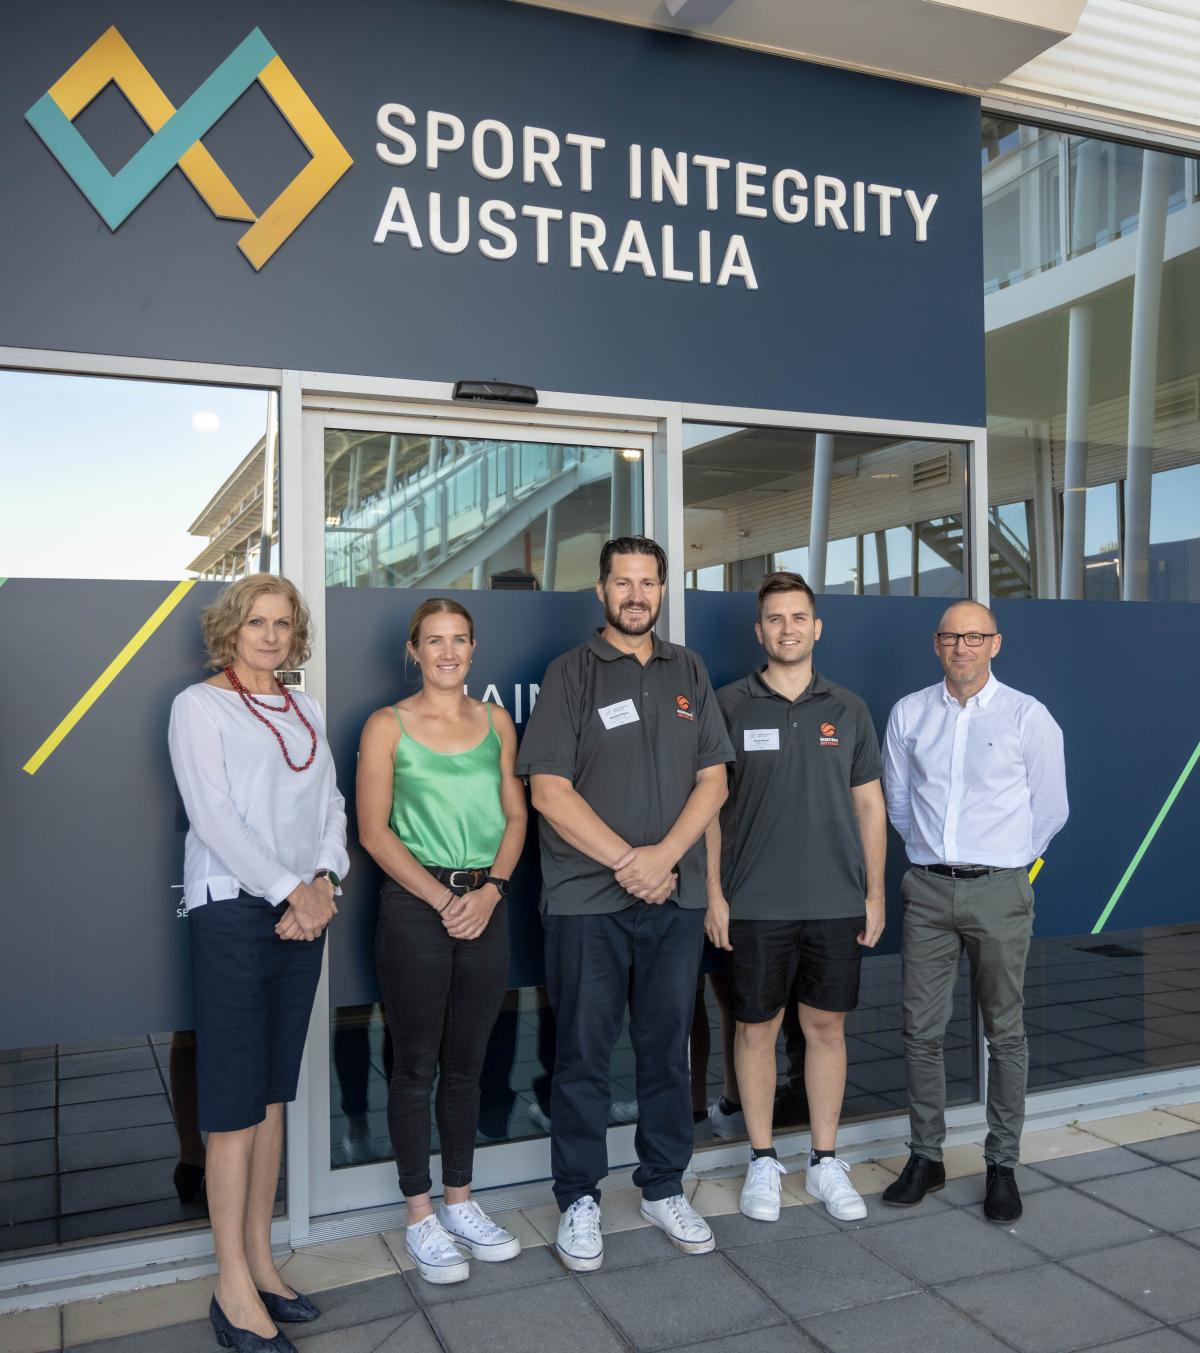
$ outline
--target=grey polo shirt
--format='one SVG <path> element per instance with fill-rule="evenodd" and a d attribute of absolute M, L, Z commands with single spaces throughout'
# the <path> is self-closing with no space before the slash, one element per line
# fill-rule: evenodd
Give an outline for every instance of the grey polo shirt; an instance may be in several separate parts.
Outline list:
<path fill-rule="evenodd" d="M 793 703 L 775 691 L 756 672 L 719 690 L 717 698 L 735 750 L 729 796 L 722 812 L 722 883 L 733 917 L 745 920 L 830 919 L 864 915 L 866 886 L 865 861 L 850 789 L 881 778 L 879 743 L 868 711 L 861 698 L 815 673 L 808 689 Z"/>
<path fill-rule="evenodd" d="M 552 774 L 566 778 L 606 824 L 633 846 L 658 844 L 676 822 L 694 788 L 699 770 L 728 762 L 733 754 L 705 667 L 693 652 L 653 636 L 653 654 L 645 664 L 613 647 L 597 632 L 586 643 L 556 659 L 548 668 L 520 745 L 518 775 Z M 596 914 L 620 911 L 637 901 L 616 883 L 612 871 L 574 848 L 543 818 L 539 825 L 544 910 L 552 914 Z M 679 885 L 672 899 L 684 908 L 706 907 L 705 855 L 702 837 L 678 863 Z"/>

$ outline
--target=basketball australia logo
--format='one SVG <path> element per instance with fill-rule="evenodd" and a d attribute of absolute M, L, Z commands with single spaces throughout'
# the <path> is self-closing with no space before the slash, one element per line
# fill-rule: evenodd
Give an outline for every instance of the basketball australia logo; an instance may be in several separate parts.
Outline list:
<path fill-rule="evenodd" d="M 820 732 L 819 743 L 821 747 L 836 747 L 840 746 L 840 741 L 837 735 L 836 727 L 833 723 L 825 722 L 820 725 L 819 734 Z"/>
<path fill-rule="evenodd" d="M 261 31 L 256 27 L 177 109 L 116 28 L 111 26 L 25 114 L 28 122 L 111 230 L 115 231 L 177 166 L 216 217 L 252 223 L 237 245 L 256 271 L 260 270 L 353 164 L 351 157 Z M 259 215 L 253 211 L 204 146 L 201 140 L 257 80 L 309 151 L 310 161 Z M 115 83 L 151 131 L 151 136 L 116 174 L 111 174 L 74 125 L 76 117 L 111 83 Z"/>

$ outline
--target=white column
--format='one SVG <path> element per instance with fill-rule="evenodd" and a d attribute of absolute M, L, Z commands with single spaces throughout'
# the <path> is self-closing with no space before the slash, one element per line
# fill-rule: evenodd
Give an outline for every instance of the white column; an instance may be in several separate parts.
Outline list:
<path fill-rule="evenodd" d="M 1158 343 L 1167 208 L 1169 156 L 1159 151 L 1144 150 L 1134 284 L 1129 391 L 1123 583 L 1123 600 L 1148 600 L 1149 591 L 1148 556 Z"/>
<path fill-rule="evenodd" d="M 807 580 L 815 593 L 824 592 L 826 574 L 830 496 L 834 447 L 834 435 L 829 433 L 817 433 L 815 439 L 810 520 L 809 567 Z"/>
<path fill-rule="evenodd" d="M 1061 598 L 1077 600 L 1083 598 L 1085 517 L 1093 311 L 1089 305 L 1075 305 L 1069 311 L 1062 553 Z"/>

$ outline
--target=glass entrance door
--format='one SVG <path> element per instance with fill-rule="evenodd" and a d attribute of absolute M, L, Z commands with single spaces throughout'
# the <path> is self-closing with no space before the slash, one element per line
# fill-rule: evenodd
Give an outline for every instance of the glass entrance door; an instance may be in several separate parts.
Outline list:
<path fill-rule="evenodd" d="M 404 656 L 409 617 L 430 596 L 452 594 L 472 612 L 478 645 L 467 689 L 471 696 L 504 706 L 522 733 L 546 667 L 557 654 L 584 640 L 599 618 L 593 590 L 600 547 L 611 536 L 642 531 L 648 513 L 651 430 L 507 425 L 459 418 L 387 417 L 326 410 L 305 414 L 306 501 L 313 493 L 318 465 L 322 488 L 324 696 L 331 739 L 348 803 L 353 866 L 329 946 L 327 1025 L 310 1038 L 311 1214 L 400 1201 L 386 1118 L 387 1081 L 393 1059 L 375 969 L 373 942 L 382 875 L 356 843 L 352 772 L 362 725 L 371 712 L 416 690 L 418 674 Z M 536 829 L 532 825 L 508 904 L 511 939 L 510 986 L 486 1052 L 475 1168 L 476 1187 L 516 1184 L 549 1176 L 548 1130 L 555 1027 L 543 984 Z M 633 1161 L 631 1120 L 637 1113 L 628 1048 L 614 1055 L 610 1157 L 614 1166 Z M 438 1144 L 435 1126 L 433 1177 L 438 1192 Z"/>

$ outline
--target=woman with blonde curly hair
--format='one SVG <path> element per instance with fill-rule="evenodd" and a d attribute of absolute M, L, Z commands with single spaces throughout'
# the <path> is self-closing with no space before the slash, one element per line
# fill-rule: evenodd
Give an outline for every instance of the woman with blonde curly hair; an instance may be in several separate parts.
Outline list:
<path fill-rule="evenodd" d="M 348 867 L 345 812 L 319 706 L 311 696 L 285 689 L 276 678 L 277 669 L 301 665 L 309 656 L 309 615 L 297 589 L 284 578 L 259 573 L 232 583 L 203 614 L 203 634 L 215 676 L 184 689 L 172 704 L 169 741 L 173 769 L 190 823 L 185 846 L 184 894 L 192 937 L 200 1129 L 208 1132 L 206 1186 L 219 1272 L 209 1314 L 220 1345 L 245 1353 L 295 1353 L 277 1323 L 310 1321 L 320 1312 L 283 1280 L 271 1258 L 270 1227 L 282 1153 L 283 1104 L 295 1098 L 301 1056 L 321 966 L 325 930 L 337 909 L 333 898 Z"/>

